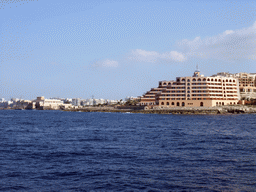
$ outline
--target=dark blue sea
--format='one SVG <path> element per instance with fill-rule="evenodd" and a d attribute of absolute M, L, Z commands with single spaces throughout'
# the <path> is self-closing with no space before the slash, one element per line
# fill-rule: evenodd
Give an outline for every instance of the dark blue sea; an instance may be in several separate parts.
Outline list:
<path fill-rule="evenodd" d="M 256 191 L 256 115 L 169 115 L 147 114 L 111 113 L 94 113 L 51 111 L 29 111 L 1 110 L 0 115 L 0 191 Z"/>

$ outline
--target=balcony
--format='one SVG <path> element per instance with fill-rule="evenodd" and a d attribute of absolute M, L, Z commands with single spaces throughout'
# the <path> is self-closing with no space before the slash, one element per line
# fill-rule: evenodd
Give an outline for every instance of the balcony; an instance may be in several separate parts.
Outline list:
<path fill-rule="evenodd" d="M 212 87 L 223 87 L 223 85 L 212 85 L 208 84 L 205 86 Z"/>

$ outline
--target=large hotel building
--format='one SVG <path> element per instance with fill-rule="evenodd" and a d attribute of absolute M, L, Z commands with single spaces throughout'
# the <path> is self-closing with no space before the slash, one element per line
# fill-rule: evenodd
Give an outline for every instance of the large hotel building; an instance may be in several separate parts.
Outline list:
<path fill-rule="evenodd" d="M 231 74 L 232 73 L 222 72 L 221 73 L 217 73 L 217 75 L 212 75 L 215 76 L 219 76 L 232 77 L 237 78 L 239 82 L 239 86 L 240 96 L 242 100 L 245 100 L 256 99 L 256 73 L 244 73 L 246 72 Z"/>
<path fill-rule="evenodd" d="M 153 88 L 149 91 L 144 94 L 141 98 L 140 105 L 144 105 L 150 107 L 156 106 L 165 107 L 196 107 L 203 106 L 210 107 L 214 106 L 231 105 L 236 105 L 240 99 L 239 92 L 239 86 L 238 79 L 233 77 L 216 76 L 206 77 L 200 75 L 200 71 L 197 69 L 192 77 L 177 77 L 175 81 L 160 81 L 158 88 Z"/>

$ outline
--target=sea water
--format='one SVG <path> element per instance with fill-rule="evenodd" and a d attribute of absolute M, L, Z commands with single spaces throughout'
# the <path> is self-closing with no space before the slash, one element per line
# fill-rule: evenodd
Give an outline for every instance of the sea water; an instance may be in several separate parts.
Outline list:
<path fill-rule="evenodd" d="M 256 115 L 249 114 L 245 115 L 170 115 L 148 114 L 116 113 L 85 113 L 54 111 L 27 111 L 1 110 L 0 115 L 0 191 L 143 191 L 256 191 Z"/>

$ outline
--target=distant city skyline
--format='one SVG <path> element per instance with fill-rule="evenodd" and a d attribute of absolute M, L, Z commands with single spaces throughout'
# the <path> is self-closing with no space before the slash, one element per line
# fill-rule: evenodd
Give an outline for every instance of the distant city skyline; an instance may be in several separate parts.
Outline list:
<path fill-rule="evenodd" d="M 48 0 L 28 1 L 0 1 L 0 10 L 0 98 L 14 98 L 33 99 L 38 96 L 72 98 L 90 98 L 93 94 L 95 98 L 114 99 L 121 99 L 127 96 L 140 96 L 152 87 L 156 87 L 160 80 L 172 80 L 179 76 L 191 76 L 198 65 L 202 74 L 208 76 L 221 72 L 237 73 L 242 72 L 255 73 L 256 69 L 255 61 L 256 57 L 256 6 L 254 1 L 176 1 L 157 0 L 159 1 L 125 0 L 121 2 L 116 0 L 103 1 L 61 0 L 52 1 Z"/>

